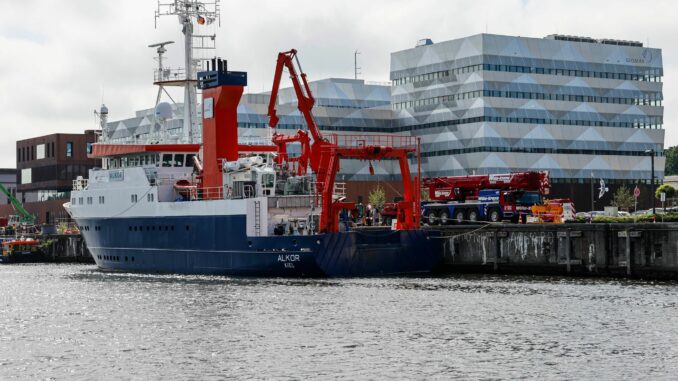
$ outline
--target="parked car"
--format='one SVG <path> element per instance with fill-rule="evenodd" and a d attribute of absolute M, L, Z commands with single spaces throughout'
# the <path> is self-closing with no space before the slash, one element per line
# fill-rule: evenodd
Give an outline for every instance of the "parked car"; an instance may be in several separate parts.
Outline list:
<path fill-rule="evenodd" d="M 603 211 L 590 211 L 588 212 L 579 212 L 574 216 L 581 218 L 588 218 L 600 216 L 604 216 L 605 215 Z"/>

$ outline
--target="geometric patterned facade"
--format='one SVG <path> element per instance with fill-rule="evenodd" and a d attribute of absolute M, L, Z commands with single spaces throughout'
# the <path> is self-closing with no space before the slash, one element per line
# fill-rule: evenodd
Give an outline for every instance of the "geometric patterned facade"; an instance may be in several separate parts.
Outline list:
<path fill-rule="evenodd" d="M 652 149 L 656 152 L 655 167 L 657 178 L 663 179 L 664 159 L 663 154 L 662 59 L 661 50 L 641 47 L 639 43 L 556 36 L 533 38 L 480 34 L 460 39 L 416 47 L 391 54 L 390 84 L 372 84 L 359 80 L 333 78 L 309 82 L 316 101 L 314 112 L 321 130 L 348 134 L 393 133 L 422 137 L 422 176 L 459 175 L 531 170 L 549 170 L 554 183 L 588 183 L 593 175 L 611 184 L 629 182 L 650 182 L 650 159 L 644 151 Z M 271 129 L 267 127 L 268 93 L 243 94 L 238 110 L 239 133 L 241 141 L 270 139 Z M 400 171 L 393 161 L 372 162 L 376 175 L 370 175 L 369 163 L 357 161 L 342 161 L 340 181 L 396 180 Z M 117 142 L 144 140 L 145 135 L 159 128 L 151 126 L 153 110 L 137 112 L 136 118 L 109 123 L 110 137 Z M 304 119 L 297 109 L 293 88 L 282 88 L 278 98 L 279 131 L 285 133 L 306 128 Z M 181 136 L 181 105 L 176 105 L 172 119 L 164 123 Z"/>
<path fill-rule="evenodd" d="M 588 183 L 592 175 L 606 179 L 609 183 L 649 181 L 651 168 L 647 150 L 655 150 L 656 177 L 663 178 L 664 161 L 663 152 L 662 61 L 661 50 L 642 47 L 639 43 L 558 36 L 530 38 L 480 34 L 465 38 L 394 52 L 391 56 L 392 101 L 394 110 L 394 129 L 422 136 L 423 170 L 429 176 L 504 172 L 534 169 L 549 170 L 554 182 Z"/>

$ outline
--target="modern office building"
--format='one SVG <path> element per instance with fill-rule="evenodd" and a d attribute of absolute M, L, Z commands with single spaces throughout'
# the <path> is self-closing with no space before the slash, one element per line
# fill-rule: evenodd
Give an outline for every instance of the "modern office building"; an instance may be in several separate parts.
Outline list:
<path fill-rule="evenodd" d="M 415 47 L 391 54 L 390 84 L 371 83 L 360 80 L 330 78 L 309 83 L 317 102 L 313 112 L 322 131 L 352 134 L 401 134 L 422 137 L 422 176 L 464 175 L 532 170 L 549 170 L 553 180 L 555 197 L 573 197 L 581 210 L 588 209 L 591 201 L 591 183 L 604 179 L 612 192 L 621 183 L 643 188 L 641 202 L 649 204 L 650 154 L 655 154 L 656 178 L 663 179 L 664 159 L 663 154 L 662 59 L 661 50 L 648 48 L 637 42 L 555 35 L 533 38 L 480 34 L 460 39 L 437 43 L 424 39 Z M 377 183 L 383 184 L 390 195 L 395 195 L 399 168 L 392 162 L 371 163 L 376 174 L 370 175 L 369 162 L 347 160 L 341 165 L 340 180 L 349 182 L 349 196 L 364 195 Z M 161 128 L 154 123 L 164 123 L 165 129 L 181 136 L 181 105 L 173 107 L 172 117 L 160 122 L 154 116 L 154 110 L 142 110 L 133 118 L 108 124 L 109 139 L 121 142 L 138 142 Z M 267 127 L 268 93 L 244 94 L 238 110 L 241 141 L 269 139 L 272 130 Z M 292 88 L 280 90 L 278 102 L 279 130 L 306 129 Z M 610 191 L 602 203 L 609 204 Z"/>
<path fill-rule="evenodd" d="M 429 40 L 414 48 L 391 53 L 392 104 L 395 111 L 393 131 L 407 131 L 423 138 L 424 173 L 429 176 L 459 175 L 531 170 L 549 170 L 558 195 L 590 200 L 590 184 L 592 175 L 596 183 L 602 178 L 607 184 L 648 183 L 651 176 L 650 153 L 655 155 L 656 177 L 662 179 L 664 164 L 663 150 L 662 63 L 661 50 L 644 47 L 638 42 L 551 35 L 544 38 L 530 38 L 482 34 L 434 44 Z"/>

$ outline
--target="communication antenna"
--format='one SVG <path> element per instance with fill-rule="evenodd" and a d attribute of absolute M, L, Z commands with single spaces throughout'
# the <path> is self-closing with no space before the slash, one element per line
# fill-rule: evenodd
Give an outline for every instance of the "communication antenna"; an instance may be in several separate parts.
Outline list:
<path fill-rule="evenodd" d="M 197 86 L 196 73 L 204 58 L 194 59 L 195 54 L 206 49 L 211 50 L 216 49 L 215 42 L 216 35 L 208 35 L 194 34 L 196 25 L 203 26 L 214 24 L 221 25 L 220 14 L 220 0 L 203 1 L 197 0 L 178 0 L 163 3 L 162 0 L 158 0 L 158 6 L 155 12 L 155 25 L 157 29 L 157 19 L 162 16 L 177 16 L 184 35 L 184 42 L 185 64 L 184 72 L 176 71 L 174 77 L 167 80 L 160 78 L 156 78 L 155 84 L 183 86 L 184 90 L 183 135 L 182 140 L 187 143 L 193 143 L 193 126 L 197 124 Z M 164 51 L 164 46 L 172 42 L 153 44 L 158 47 L 160 75 L 166 70 L 162 66 L 162 55 L 166 51 L 160 52 L 161 47 Z M 167 75 L 173 75 L 170 71 Z"/>
<path fill-rule="evenodd" d="M 100 111 L 94 110 L 94 114 L 97 119 L 98 117 L 99 125 L 101 129 L 99 138 L 99 142 L 105 142 L 108 137 L 108 128 L 107 123 L 109 110 L 102 100 L 102 104 L 99 110 Z"/>
<path fill-rule="evenodd" d="M 360 67 L 358 67 L 357 60 L 357 56 L 361 53 L 357 50 L 355 50 L 354 53 L 354 79 L 358 80 L 358 75 L 361 74 L 363 74 L 358 71 L 362 68 Z"/>

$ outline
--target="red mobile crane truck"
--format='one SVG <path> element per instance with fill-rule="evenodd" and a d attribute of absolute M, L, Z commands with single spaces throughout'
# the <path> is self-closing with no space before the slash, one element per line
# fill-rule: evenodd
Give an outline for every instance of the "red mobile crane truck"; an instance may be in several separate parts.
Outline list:
<path fill-rule="evenodd" d="M 506 220 L 517 222 L 521 219 L 525 222 L 527 215 L 531 214 L 532 205 L 542 204 L 544 196 L 548 195 L 550 190 L 548 171 L 532 172 L 518 172 L 503 174 L 439 177 L 424 179 L 423 184 L 428 190 L 430 201 L 422 203 L 422 217 L 430 224 L 448 224 L 453 221 L 460 223 L 467 221 L 473 222 L 481 220 L 495 222 Z"/>

